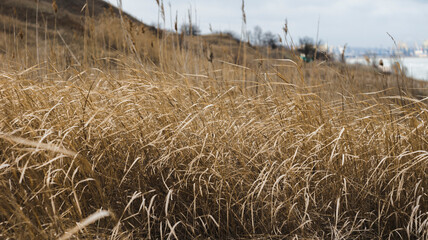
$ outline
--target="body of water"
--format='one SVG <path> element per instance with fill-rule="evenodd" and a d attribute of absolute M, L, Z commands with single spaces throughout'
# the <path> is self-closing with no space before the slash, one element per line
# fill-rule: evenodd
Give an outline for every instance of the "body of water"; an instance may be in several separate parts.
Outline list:
<path fill-rule="evenodd" d="M 428 81 L 428 58 L 407 57 L 399 58 L 399 62 L 404 66 L 407 71 L 407 76 L 417 79 Z M 378 58 L 375 60 L 378 66 L 380 59 L 382 59 L 384 64 L 384 68 L 390 72 L 391 66 L 398 59 L 391 58 Z M 372 63 L 368 63 L 364 58 L 346 58 L 347 63 L 353 64 L 358 63 L 367 65 Z M 370 61 L 374 61 L 371 58 Z"/>

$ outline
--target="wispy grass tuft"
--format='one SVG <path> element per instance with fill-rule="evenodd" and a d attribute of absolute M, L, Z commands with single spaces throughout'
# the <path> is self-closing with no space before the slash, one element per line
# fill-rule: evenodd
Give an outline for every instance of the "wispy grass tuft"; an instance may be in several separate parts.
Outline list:
<path fill-rule="evenodd" d="M 371 69 L 347 66 L 339 63 L 317 62 L 305 64 L 297 58 L 281 59 L 279 51 L 267 56 L 253 48 L 221 36 L 180 36 L 176 33 L 155 32 L 145 31 L 145 27 L 127 21 L 124 15 L 119 18 L 107 14 L 85 21 L 85 34 L 76 39 L 79 44 L 85 42 L 85 52 L 70 40 L 70 34 L 59 29 L 50 34 L 58 34 L 55 50 L 64 56 L 30 46 L 25 54 L 13 48 L 1 56 L 0 83 L 0 238 L 33 239 L 109 238 L 114 239 L 230 239 L 234 238 L 249 239 L 423 239 L 428 237 L 428 112 L 425 83 L 416 81 L 404 89 L 405 77 L 398 87 L 395 75 L 383 75 Z M 29 55 L 28 67 L 23 67 L 25 62 L 12 58 L 12 54 Z M 244 62 L 238 57 L 245 49 Z"/>

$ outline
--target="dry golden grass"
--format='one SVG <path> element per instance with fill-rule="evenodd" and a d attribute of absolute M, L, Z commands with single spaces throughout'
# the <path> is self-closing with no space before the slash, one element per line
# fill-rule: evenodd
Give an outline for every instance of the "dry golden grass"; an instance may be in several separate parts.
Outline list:
<path fill-rule="evenodd" d="M 34 46 L 25 51 L 11 47 L 1 56 L 0 81 L 0 238 L 29 239 L 80 239 L 93 238 L 128 239 L 232 239 L 426 239 L 428 235 L 428 108 L 423 98 L 427 96 L 424 83 L 410 80 L 402 76 L 380 74 L 372 70 L 319 62 L 304 64 L 297 60 L 256 59 L 257 55 L 248 54 L 245 67 L 231 61 L 230 55 L 215 56 L 212 62 L 206 57 L 207 49 L 202 38 L 179 39 L 178 35 L 166 34 L 160 39 L 144 35 L 138 27 L 113 19 L 104 23 L 87 21 L 98 26 L 81 42 L 87 45 L 82 53 L 74 44 L 58 39 L 40 47 L 42 63 L 36 64 Z M 26 63 L 10 56 L 31 55 Z M 60 51 L 70 57 L 64 61 Z M 43 46 L 54 48 L 48 52 Z"/>

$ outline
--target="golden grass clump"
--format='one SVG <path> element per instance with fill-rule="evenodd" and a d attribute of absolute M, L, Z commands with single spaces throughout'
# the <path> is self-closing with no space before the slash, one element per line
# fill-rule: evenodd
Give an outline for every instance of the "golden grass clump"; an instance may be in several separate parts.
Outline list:
<path fill-rule="evenodd" d="M 126 22 L 111 18 L 110 32 L 101 32 L 102 25 L 86 39 L 87 62 L 83 63 L 83 53 L 59 40 L 55 47 L 76 57 L 67 61 L 42 55 L 47 61 L 26 67 L 22 61 L 10 59 L 11 51 L 1 55 L 0 79 L 0 238 L 29 239 L 75 238 L 146 239 L 233 239 L 299 239 L 426 239 L 428 235 L 428 113 L 425 84 L 401 76 L 380 74 L 372 70 L 320 62 L 304 64 L 297 59 L 284 60 L 261 58 L 249 47 L 245 66 L 230 60 L 231 51 L 207 60 L 202 37 L 187 36 L 181 49 L 178 36 L 165 32 L 160 40 L 135 31 L 141 31 L 141 27 L 126 29 Z M 120 44 L 129 50 L 119 52 Z M 28 56 L 36 51 L 29 48 Z"/>

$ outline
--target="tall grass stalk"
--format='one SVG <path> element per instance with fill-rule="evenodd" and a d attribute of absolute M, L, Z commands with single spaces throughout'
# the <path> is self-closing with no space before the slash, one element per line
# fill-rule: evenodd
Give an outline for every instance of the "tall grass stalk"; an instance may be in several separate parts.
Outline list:
<path fill-rule="evenodd" d="M 84 32 L 75 38 L 68 32 L 54 31 L 46 27 L 46 42 L 56 41 L 53 50 L 63 55 L 39 52 L 39 44 L 28 44 L 29 68 L 21 61 L 12 59 L 9 53 L 0 55 L 0 198 L 0 238 L 31 239 L 109 238 L 114 239 L 266 239 L 426 239 L 428 235 L 428 130 L 427 89 L 425 83 L 418 81 L 414 89 L 399 89 L 394 75 L 381 75 L 371 69 L 328 62 L 304 63 L 289 52 L 290 59 L 274 58 L 263 49 L 245 47 L 231 38 L 218 35 L 195 37 L 169 33 L 139 25 L 127 28 L 124 14 L 117 17 L 106 14 L 91 19 L 86 8 Z M 45 74 L 39 72 L 40 58 L 51 58 Z M 234 61 L 244 48 L 244 62 Z M 284 42 L 291 41 L 286 24 Z M 206 58 L 208 48 L 214 57 Z M 282 51 L 271 51 L 276 57 Z M 60 39 L 51 38 L 57 32 Z"/>

